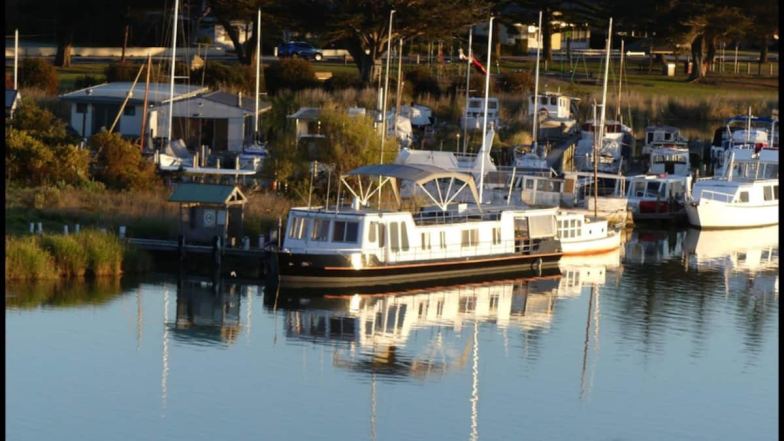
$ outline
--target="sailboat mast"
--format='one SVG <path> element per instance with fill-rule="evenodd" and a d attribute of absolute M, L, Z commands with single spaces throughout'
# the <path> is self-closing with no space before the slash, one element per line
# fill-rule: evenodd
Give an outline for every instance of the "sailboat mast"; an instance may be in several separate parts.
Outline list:
<path fill-rule="evenodd" d="M 491 148 L 493 146 L 486 146 L 487 140 L 486 138 L 487 126 L 489 91 L 489 86 L 490 74 L 493 25 L 494 17 L 491 16 L 489 22 L 487 54 L 487 66 L 485 86 L 484 113 L 482 139 L 482 150 Z M 483 202 L 484 165 L 485 163 L 484 158 L 480 158 L 479 204 Z"/>
<path fill-rule="evenodd" d="M 381 148 L 381 154 L 380 163 L 383 164 L 383 155 L 385 139 L 387 135 L 386 118 L 386 113 L 388 97 L 389 76 L 391 48 L 393 17 L 395 10 L 390 11 L 389 21 L 386 64 L 385 83 L 383 92 L 382 109 L 382 125 Z M 379 190 L 379 201 L 381 192 Z M 396 124 L 395 120 L 392 124 Z"/>
<path fill-rule="evenodd" d="M 624 41 L 621 39 L 620 56 L 619 76 L 618 85 L 617 105 L 616 110 L 616 119 L 621 122 L 621 96 L 623 73 L 624 51 Z"/>
<path fill-rule="evenodd" d="M 149 88 L 151 69 L 151 53 L 148 52 L 147 69 L 145 87 L 145 93 L 143 105 L 142 123 L 141 132 L 141 144 L 140 148 L 143 153 L 144 151 L 145 142 L 146 134 L 146 129 L 148 109 Z"/>
<path fill-rule="evenodd" d="M 395 124 L 400 113 L 402 94 L 401 86 L 402 80 L 402 58 L 403 42 L 403 38 L 399 39 L 398 60 L 398 70 L 397 74 L 396 97 L 396 102 L 394 118 Z"/>
<path fill-rule="evenodd" d="M 18 83 L 17 79 L 18 75 L 18 35 L 19 37 L 18 29 L 15 29 L 14 36 L 14 90 L 18 90 Z"/>
<path fill-rule="evenodd" d="M 261 52 L 261 11 L 259 7 L 257 11 L 257 24 L 256 35 L 257 33 L 256 49 L 255 94 L 254 121 L 254 142 L 258 140 L 259 120 L 259 110 L 260 76 Z"/>
<path fill-rule="evenodd" d="M 594 185 L 594 212 L 596 217 L 598 210 L 598 154 L 599 150 L 598 145 L 604 141 L 606 106 L 607 85 L 609 70 L 609 60 L 611 47 L 612 25 L 612 16 L 609 20 L 609 24 L 605 64 L 605 69 L 603 85 L 602 106 L 600 116 L 600 125 L 598 142 L 594 144 L 594 174 L 595 178 Z"/>
<path fill-rule="evenodd" d="M 178 12 L 179 0 L 175 0 L 174 6 L 173 23 L 172 53 L 170 75 L 170 86 L 169 103 L 168 116 L 167 139 L 170 146 L 172 142 L 172 131 L 173 109 L 174 86 L 176 51 L 177 36 Z"/>
<path fill-rule="evenodd" d="M 465 106 L 467 110 L 468 107 L 469 99 L 470 81 L 470 77 L 472 61 L 472 31 L 473 27 L 471 26 L 469 29 L 468 50 L 468 53 L 466 69 L 467 69 L 466 76 Z M 463 120 L 463 154 L 466 154 L 468 141 L 467 134 L 467 128 L 465 112 L 464 111 Z"/>
<path fill-rule="evenodd" d="M 536 56 L 535 79 L 535 84 L 532 116 L 533 120 L 532 125 L 532 153 L 536 154 L 537 142 L 538 138 L 537 121 L 538 114 L 537 110 L 538 104 L 539 68 L 540 49 L 542 41 L 541 31 L 542 21 L 542 11 L 539 12 L 539 17 L 537 33 L 537 51 Z"/>

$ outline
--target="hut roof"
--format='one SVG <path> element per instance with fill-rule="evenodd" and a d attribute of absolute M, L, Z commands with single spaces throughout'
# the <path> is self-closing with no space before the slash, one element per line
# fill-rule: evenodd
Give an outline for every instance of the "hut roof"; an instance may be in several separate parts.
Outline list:
<path fill-rule="evenodd" d="M 173 193 L 169 198 L 169 202 L 214 204 L 221 205 L 233 205 L 245 203 L 247 200 L 238 187 L 227 185 L 185 183 L 179 183 L 176 187 Z"/>

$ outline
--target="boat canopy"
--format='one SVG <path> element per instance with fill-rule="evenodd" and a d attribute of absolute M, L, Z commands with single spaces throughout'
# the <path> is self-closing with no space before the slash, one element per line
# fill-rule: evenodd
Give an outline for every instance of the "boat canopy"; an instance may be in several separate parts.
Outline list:
<path fill-rule="evenodd" d="M 382 188 L 384 184 L 390 183 L 398 204 L 400 204 L 400 198 L 397 185 L 397 180 L 410 181 L 422 190 L 440 208 L 446 212 L 447 207 L 463 189 L 467 187 L 475 201 L 479 200 L 477 189 L 473 178 L 470 174 L 447 170 L 439 167 L 423 164 L 406 165 L 400 164 L 376 164 L 358 167 L 345 174 L 341 179 L 351 193 L 361 201 L 362 205 L 367 205 L 371 197 Z M 364 192 L 360 181 L 356 190 L 344 179 L 349 176 L 380 178 L 377 187 L 373 188 L 372 183 Z M 449 179 L 448 187 L 444 193 L 437 182 L 435 195 L 424 186 L 431 182 L 440 180 Z M 462 183 L 455 191 L 455 181 Z"/>

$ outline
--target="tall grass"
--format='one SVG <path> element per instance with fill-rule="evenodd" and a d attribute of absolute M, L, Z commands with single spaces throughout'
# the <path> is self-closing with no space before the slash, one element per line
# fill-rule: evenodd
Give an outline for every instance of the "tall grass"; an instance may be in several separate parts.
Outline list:
<path fill-rule="evenodd" d="M 144 252 L 121 242 L 115 235 L 95 230 L 87 230 L 69 236 L 61 235 L 28 236 L 19 237 L 6 235 L 6 280 L 37 280 L 57 278 L 117 276 L 127 272 L 144 272 L 150 268 L 150 258 Z"/>

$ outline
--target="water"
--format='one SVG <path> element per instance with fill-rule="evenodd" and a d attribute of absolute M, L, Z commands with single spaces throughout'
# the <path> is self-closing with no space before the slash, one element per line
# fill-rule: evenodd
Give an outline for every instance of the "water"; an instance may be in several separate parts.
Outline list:
<path fill-rule="evenodd" d="M 775 440 L 778 428 L 778 228 L 737 232 L 634 230 L 620 251 L 592 258 L 565 258 L 558 273 L 471 286 L 450 286 L 389 295 L 298 298 L 264 292 L 264 287 L 223 281 L 217 285 L 195 276 L 157 275 L 134 281 L 8 287 L 6 314 L 6 437 L 11 440 L 72 439 L 88 440 L 341 439 L 598 440 Z"/>

